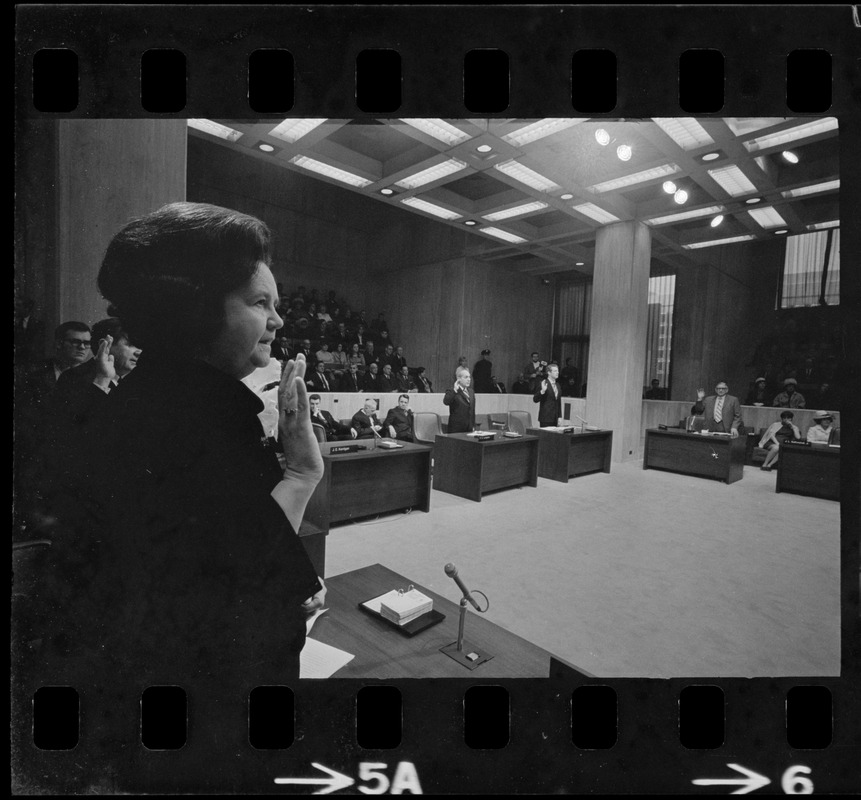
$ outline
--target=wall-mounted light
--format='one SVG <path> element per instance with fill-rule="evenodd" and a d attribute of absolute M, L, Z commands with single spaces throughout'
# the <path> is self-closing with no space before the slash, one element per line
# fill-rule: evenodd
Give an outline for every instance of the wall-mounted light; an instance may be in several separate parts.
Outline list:
<path fill-rule="evenodd" d="M 724 215 L 716 215 L 710 222 L 710 227 L 715 228 L 719 226 L 724 220 Z"/>
<path fill-rule="evenodd" d="M 792 151 L 787 150 L 782 152 L 781 154 L 785 161 L 792 164 L 796 164 L 799 162 L 799 158 L 797 154 Z"/>

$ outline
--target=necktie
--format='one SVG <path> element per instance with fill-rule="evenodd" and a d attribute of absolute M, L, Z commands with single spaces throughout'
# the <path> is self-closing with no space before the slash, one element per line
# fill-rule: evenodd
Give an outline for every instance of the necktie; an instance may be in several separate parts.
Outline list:
<path fill-rule="evenodd" d="M 714 415 L 714 419 L 717 423 L 722 421 L 722 408 L 724 400 L 723 395 L 717 399 L 715 406 Z"/>

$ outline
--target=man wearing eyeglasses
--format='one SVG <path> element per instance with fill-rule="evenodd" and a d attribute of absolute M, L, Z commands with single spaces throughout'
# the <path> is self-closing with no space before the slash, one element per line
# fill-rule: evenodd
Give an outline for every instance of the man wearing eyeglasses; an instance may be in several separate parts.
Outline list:
<path fill-rule="evenodd" d="M 690 410 L 693 415 L 703 415 L 706 429 L 712 432 L 730 433 L 733 438 L 738 437 L 741 420 L 740 404 L 738 398 L 728 394 L 728 385 L 723 381 L 718 381 L 715 388 L 715 395 L 706 397 L 704 388 L 697 389 L 697 400 Z"/>
<path fill-rule="evenodd" d="M 77 321 L 66 321 L 55 329 L 54 339 L 55 355 L 31 368 L 31 371 L 18 387 L 18 402 L 30 405 L 39 404 L 56 385 L 58 379 L 64 372 L 89 360 L 92 356 L 91 345 L 91 330 L 85 323 Z M 25 365 L 15 365 L 20 368 Z"/>

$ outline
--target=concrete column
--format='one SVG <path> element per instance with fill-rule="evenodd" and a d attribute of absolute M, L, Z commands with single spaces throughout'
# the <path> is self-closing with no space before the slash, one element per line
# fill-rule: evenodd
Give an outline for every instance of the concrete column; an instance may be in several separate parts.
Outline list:
<path fill-rule="evenodd" d="M 599 229 L 596 240 L 592 303 L 589 367 L 586 404 L 586 418 L 590 424 L 614 430 L 612 460 L 618 462 L 637 458 L 640 444 L 640 426 L 647 323 L 648 286 L 651 248 L 650 231 L 642 222 L 624 222 Z"/>

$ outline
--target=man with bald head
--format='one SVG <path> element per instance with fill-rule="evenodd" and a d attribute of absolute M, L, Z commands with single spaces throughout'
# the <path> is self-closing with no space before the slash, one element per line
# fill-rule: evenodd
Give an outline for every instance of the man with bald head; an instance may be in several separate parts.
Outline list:
<path fill-rule="evenodd" d="M 471 432 L 475 425 L 475 396 L 471 386 L 471 376 L 469 370 L 464 367 L 458 367 L 456 371 L 456 380 L 453 387 L 446 390 L 443 401 L 445 405 L 449 407 L 448 433 Z"/>

